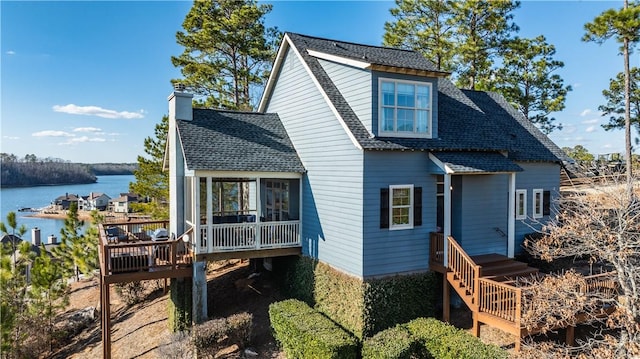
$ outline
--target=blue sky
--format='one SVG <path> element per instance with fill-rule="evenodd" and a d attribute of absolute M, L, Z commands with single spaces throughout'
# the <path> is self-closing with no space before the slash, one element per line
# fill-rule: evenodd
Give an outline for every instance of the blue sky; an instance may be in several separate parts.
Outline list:
<path fill-rule="evenodd" d="M 18 155 L 35 154 L 39 157 L 52 157 L 77 162 L 135 162 L 137 155 L 143 154 L 143 138 L 153 135 L 154 127 L 167 112 L 167 97 L 171 91 L 170 79 L 180 77 L 179 70 L 171 66 L 170 57 L 182 53 L 174 37 L 193 3 L 185 1 L 139 2 L 25 2 L 1 1 L 0 69 L 0 151 Z M 618 55 L 618 46 L 613 40 L 603 45 L 580 42 L 584 24 L 606 9 L 621 6 L 622 1 L 522 1 L 522 6 L 515 13 L 515 21 L 520 27 L 519 37 L 532 37 L 542 34 L 557 48 L 556 59 L 566 62 L 565 67 L 558 72 L 574 90 L 569 93 L 565 111 L 553 114 L 565 127 L 550 136 L 560 146 L 584 145 L 594 154 L 623 151 L 624 136 L 622 131 L 606 132 L 599 126 L 607 120 L 599 115 L 597 107 L 604 102 L 601 92 L 608 87 L 609 79 L 622 70 L 622 57 Z M 395 3 L 387 1 L 329 2 L 275 1 L 266 24 L 287 31 L 375 45 L 381 44 L 384 23 L 393 19 L 388 11 Z M 640 66 L 640 56 L 633 54 L 631 66 Z"/>

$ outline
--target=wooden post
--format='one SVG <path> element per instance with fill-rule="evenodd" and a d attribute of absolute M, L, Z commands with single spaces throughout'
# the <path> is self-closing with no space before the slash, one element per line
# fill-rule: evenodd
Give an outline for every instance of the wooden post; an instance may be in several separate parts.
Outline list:
<path fill-rule="evenodd" d="M 566 328 L 566 344 L 569 346 L 574 346 L 575 342 L 575 328 L 574 326 L 570 326 Z"/>
<path fill-rule="evenodd" d="M 522 306 L 522 288 L 516 288 L 515 291 L 516 298 L 515 309 L 515 322 L 516 328 L 522 328 L 521 322 Z M 515 341 L 515 352 L 519 352 L 521 345 L 522 331 L 520 330 Z"/>
<path fill-rule="evenodd" d="M 450 290 L 447 275 L 447 273 L 444 273 L 443 276 L 443 321 L 448 322 L 449 322 L 450 318 Z"/>
<path fill-rule="evenodd" d="M 103 354 L 103 358 L 107 359 L 111 359 L 111 334 L 110 330 L 111 326 L 110 319 L 110 298 L 109 293 L 110 287 L 101 277 L 101 294 L 102 292 L 101 300 L 102 322 L 102 334 Z"/>
<path fill-rule="evenodd" d="M 472 335 L 479 338 L 480 336 L 480 325 L 478 319 L 478 311 L 474 310 L 472 312 L 473 324 L 472 331 Z"/>

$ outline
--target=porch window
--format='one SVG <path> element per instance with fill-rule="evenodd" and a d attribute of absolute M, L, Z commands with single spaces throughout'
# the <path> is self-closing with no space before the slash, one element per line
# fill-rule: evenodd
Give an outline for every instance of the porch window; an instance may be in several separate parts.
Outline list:
<path fill-rule="evenodd" d="M 543 190 L 541 189 L 533 189 L 533 218 L 542 218 L 543 216 Z"/>
<path fill-rule="evenodd" d="M 379 82 L 379 134 L 382 136 L 405 137 L 431 137 L 431 116 L 432 84 L 424 82 L 405 81 L 386 79 L 380 79 Z"/>
<path fill-rule="evenodd" d="M 519 189 L 521 190 L 516 190 L 516 194 L 515 209 L 516 210 L 515 219 L 521 220 L 526 219 L 527 213 L 526 209 L 527 205 L 527 197 L 526 199 L 527 190 L 523 189 Z"/>
<path fill-rule="evenodd" d="M 285 180 L 267 180 L 265 185 L 266 189 L 266 201 L 265 206 L 264 221 L 285 221 L 289 220 L 289 182 Z"/>

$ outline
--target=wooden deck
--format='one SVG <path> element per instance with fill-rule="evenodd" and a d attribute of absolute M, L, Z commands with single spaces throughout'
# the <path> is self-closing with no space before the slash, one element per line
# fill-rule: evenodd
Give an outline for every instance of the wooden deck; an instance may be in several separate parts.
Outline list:
<path fill-rule="evenodd" d="M 430 253 L 430 266 L 433 271 L 443 273 L 446 280 L 443 290 L 443 317 L 444 321 L 449 321 L 450 295 L 450 288 L 453 288 L 472 312 L 473 320 L 472 334 L 479 336 L 479 325 L 484 324 L 495 327 L 514 335 L 516 352 L 520 350 L 521 337 L 541 332 L 540 326 L 528 329 L 523 325 L 522 314 L 526 309 L 527 297 L 529 293 L 527 287 L 516 285 L 520 277 L 537 277 L 542 276 L 538 269 L 499 254 L 488 254 L 473 256 L 469 256 L 453 238 L 449 237 L 446 241 L 441 233 L 432 233 L 430 237 L 431 246 Z M 589 285 L 581 290 L 587 291 L 615 290 L 616 284 L 609 273 L 585 277 Z M 573 343 L 573 327 L 567 327 L 567 343 Z M 608 315 L 614 308 L 608 308 L 602 315 Z M 579 323 L 585 320 L 578 317 L 575 322 Z M 444 259 L 446 254 L 447 259 L 446 266 Z"/>

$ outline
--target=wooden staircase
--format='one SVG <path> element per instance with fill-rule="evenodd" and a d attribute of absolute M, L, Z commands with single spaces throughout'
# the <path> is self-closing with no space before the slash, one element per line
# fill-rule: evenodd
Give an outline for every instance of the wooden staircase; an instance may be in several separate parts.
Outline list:
<path fill-rule="evenodd" d="M 432 233 L 430 240 L 430 266 L 432 270 L 442 273 L 447 281 L 443 287 L 443 319 L 449 322 L 450 312 L 450 288 L 453 288 L 472 312 L 473 322 L 472 334 L 476 336 L 480 334 L 480 324 L 484 324 L 498 328 L 515 336 L 515 350 L 519 352 L 521 339 L 525 335 L 540 333 L 540 328 L 525 328 L 521 319 L 522 313 L 525 309 L 526 298 L 531 288 L 516 285 L 518 278 L 542 276 L 537 268 L 530 267 L 525 263 L 519 262 L 500 254 L 486 254 L 474 256 L 469 256 L 459 244 L 451 237 L 446 238 L 440 233 Z M 614 290 L 617 285 L 612 278 L 611 272 L 585 277 L 589 283 L 588 287 L 582 288 L 583 292 L 606 290 Z M 567 343 L 573 343 L 573 327 L 567 327 Z M 615 308 L 611 308 L 604 314 L 609 314 Z"/>

